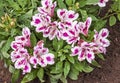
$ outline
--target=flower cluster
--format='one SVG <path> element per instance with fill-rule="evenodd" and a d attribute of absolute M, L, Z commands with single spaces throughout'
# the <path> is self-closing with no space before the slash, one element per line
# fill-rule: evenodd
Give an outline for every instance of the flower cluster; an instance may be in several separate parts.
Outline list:
<path fill-rule="evenodd" d="M 56 2 L 52 3 L 52 0 L 43 0 L 41 1 L 42 7 L 38 7 L 38 9 L 39 13 L 35 14 L 32 19 L 31 25 L 35 26 L 36 28 L 36 32 L 41 32 L 43 33 L 43 37 L 47 37 L 51 40 L 52 40 L 56 37 L 59 41 L 61 39 L 66 41 L 67 43 L 72 45 L 71 52 L 72 52 L 71 56 L 78 56 L 78 60 L 81 61 L 85 60 L 85 59 L 90 63 L 94 60 L 95 56 L 95 54 L 104 53 L 106 53 L 106 46 L 107 48 L 110 44 L 109 40 L 107 40 L 107 36 L 109 35 L 109 31 L 105 28 L 100 31 L 99 34 L 95 29 L 94 31 L 95 33 L 92 42 L 88 42 L 82 39 L 81 38 L 80 36 L 82 35 L 86 37 L 88 37 L 88 32 L 92 21 L 91 17 L 88 17 L 85 22 L 81 22 L 77 21 L 77 19 L 79 16 L 79 14 L 74 11 L 65 9 L 58 9 L 57 12 L 57 17 L 59 18 L 59 22 L 57 19 L 57 21 L 53 19 L 55 15 L 54 14 L 54 10 L 56 6 Z M 39 41 L 36 46 L 32 47 L 30 37 L 31 33 L 29 29 L 29 28 L 25 27 L 27 28 L 23 28 L 22 32 L 22 36 L 19 36 L 15 37 L 15 42 L 14 40 L 11 44 L 11 48 L 14 50 L 11 53 L 11 59 L 15 64 L 15 68 L 18 69 L 22 69 L 24 74 L 30 72 L 32 68 L 37 68 L 37 65 L 39 65 L 42 67 L 46 67 L 48 64 L 51 65 L 55 63 L 54 60 L 54 54 L 50 53 L 49 52 L 48 48 L 46 48 L 45 49 L 43 40 Z M 104 3 L 108 1 L 107 0 L 100 0 L 100 3 Z M 30 54 L 28 49 L 31 49 L 33 53 L 30 52 Z"/>
<path fill-rule="evenodd" d="M 43 0 L 41 1 L 42 5 L 43 6 L 38 8 L 39 13 L 38 13 L 33 16 L 33 21 L 32 19 L 31 25 L 35 26 L 36 28 L 36 32 L 41 32 L 43 33 L 43 37 L 47 37 L 51 40 L 53 40 L 56 36 L 59 41 L 61 39 L 66 41 L 67 43 L 72 45 L 72 50 L 71 48 L 72 54 L 72 56 L 74 56 L 78 55 L 78 60 L 81 61 L 85 60 L 86 59 L 90 64 L 95 57 L 95 54 L 101 53 L 105 53 L 106 51 L 106 46 L 107 48 L 110 44 L 110 42 L 106 39 L 109 33 L 110 32 L 106 29 L 102 29 L 99 34 L 96 30 L 95 33 L 94 38 L 92 42 L 87 42 L 84 40 L 80 38 L 80 36 L 81 34 L 87 37 L 88 36 L 88 32 L 92 21 L 91 17 L 88 17 L 85 22 L 78 22 L 77 19 L 79 16 L 79 14 L 74 12 L 75 11 L 64 9 L 58 9 L 57 12 L 57 16 L 59 19 L 59 21 L 53 21 L 54 15 L 54 10 L 56 6 L 56 2 L 52 3 L 52 0 Z M 106 0 L 100 0 L 100 7 L 101 5 L 103 6 L 108 1 Z M 35 55 L 37 55 L 36 53 Z"/>
<path fill-rule="evenodd" d="M 109 33 L 107 29 L 103 28 L 105 29 L 103 29 L 98 33 L 96 30 L 95 33 L 94 37 L 93 42 L 87 42 L 83 40 L 78 41 L 78 42 L 77 46 L 76 46 L 71 49 L 72 53 L 71 57 L 72 56 L 74 56 L 78 55 L 78 60 L 81 61 L 85 60 L 86 59 L 89 63 L 93 62 L 91 61 L 94 60 L 95 56 L 95 54 L 104 53 L 106 53 L 106 46 L 107 48 L 110 44 L 109 40 L 107 39 L 106 39 Z"/>
<path fill-rule="evenodd" d="M 54 15 L 54 13 L 53 13 L 56 6 L 56 2 L 55 1 L 52 5 L 52 0 L 43 0 L 41 1 L 42 5 L 43 6 L 38 8 L 39 13 L 34 15 L 31 24 L 32 25 L 36 27 L 36 32 L 41 32 L 43 33 L 43 37 L 49 37 L 50 40 L 52 40 L 56 37 L 59 39 L 57 40 L 61 39 L 65 40 L 70 44 L 76 43 L 76 41 L 80 39 L 79 36 L 80 33 L 84 34 L 86 36 L 88 34 L 88 30 L 91 23 L 91 19 L 89 16 L 85 22 L 79 22 L 75 21 L 78 17 L 79 16 L 78 13 L 73 12 L 75 11 L 69 10 L 69 11 L 66 9 L 58 9 L 57 11 L 57 15 L 60 20 L 61 21 L 54 21 L 52 22 L 51 20 Z"/>
<path fill-rule="evenodd" d="M 12 62 L 16 63 L 14 65 L 16 69 L 21 69 L 23 70 L 23 74 L 31 72 L 31 70 L 32 66 L 30 65 L 34 65 L 34 67 L 35 69 L 37 64 L 38 64 L 42 67 L 48 66 L 46 65 L 48 64 L 52 64 L 50 65 L 54 64 L 54 55 L 50 53 L 48 53 L 49 50 L 48 49 L 43 47 L 43 45 L 44 45 L 42 40 L 38 42 L 37 46 L 34 47 L 33 55 L 28 52 L 27 48 L 30 49 L 32 49 L 30 41 L 30 36 L 31 34 L 29 28 L 25 27 L 27 28 L 23 28 L 22 32 L 22 36 L 19 36 L 15 37 L 15 42 L 14 40 L 11 44 L 11 48 L 14 50 L 11 52 L 11 58 Z"/>
<path fill-rule="evenodd" d="M 44 67 L 48 65 L 46 64 L 50 64 L 50 65 L 54 64 L 54 55 L 50 53 L 49 52 L 48 48 L 44 48 L 43 45 L 43 41 L 39 41 L 37 45 L 37 46 L 34 47 L 34 52 L 33 53 L 34 57 L 33 55 L 30 60 L 31 64 L 35 65 L 34 66 L 35 69 L 37 64 L 41 65 L 41 67 Z"/>

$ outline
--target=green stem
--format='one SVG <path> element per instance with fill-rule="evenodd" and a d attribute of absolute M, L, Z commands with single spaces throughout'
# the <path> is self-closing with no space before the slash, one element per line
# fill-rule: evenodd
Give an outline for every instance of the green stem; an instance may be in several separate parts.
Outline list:
<path fill-rule="evenodd" d="M 110 17 L 111 16 L 115 15 L 119 13 L 120 13 L 120 12 L 116 12 L 105 16 L 102 18 L 101 19 L 103 20 Z"/>
<path fill-rule="evenodd" d="M 31 0 L 32 4 L 32 8 L 34 8 L 34 2 L 35 1 Z"/>

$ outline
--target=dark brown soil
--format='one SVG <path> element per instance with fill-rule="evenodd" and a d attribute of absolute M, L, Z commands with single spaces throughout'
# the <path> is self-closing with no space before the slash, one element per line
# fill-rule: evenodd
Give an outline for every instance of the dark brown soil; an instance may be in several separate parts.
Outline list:
<path fill-rule="evenodd" d="M 0 83 L 10 83 L 11 77 L 11 75 L 7 68 L 5 68 L 3 61 L 0 60 Z"/>

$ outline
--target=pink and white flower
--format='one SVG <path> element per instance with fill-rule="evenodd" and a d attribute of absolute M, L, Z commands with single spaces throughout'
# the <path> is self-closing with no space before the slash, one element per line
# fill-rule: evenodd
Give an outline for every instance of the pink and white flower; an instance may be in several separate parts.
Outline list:
<path fill-rule="evenodd" d="M 55 16 L 54 15 L 54 10 L 56 6 L 56 2 L 52 3 L 52 0 L 41 0 L 42 7 L 38 7 L 38 10 L 40 13 L 41 14 L 48 16 L 47 15 L 51 17 Z"/>
<path fill-rule="evenodd" d="M 30 38 L 31 33 L 28 27 L 24 27 L 26 28 L 23 28 L 22 33 L 22 35 L 28 39 Z"/>
<path fill-rule="evenodd" d="M 54 56 L 52 53 L 49 53 L 44 55 L 44 59 L 46 59 L 47 63 L 47 64 L 51 65 L 55 63 L 54 60 L 55 57 Z"/>
<path fill-rule="evenodd" d="M 50 53 L 49 52 L 48 48 L 44 48 L 43 44 L 44 46 L 43 41 L 39 41 L 37 45 L 34 47 L 34 51 L 33 54 L 34 54 L 30 59 L 30 63 L 34 65 L 34 68 L 36 68 L 36 65 L 40 65 L 42 67 L 46 67 L 48 63 L 49 64 L 51 65 L 54 64 L 54 55 Z"/>
<path fill-rule="evenodd" d="M 42 15 L 40 14 L 35 14 L 37 15 L 33 16 L 33 22 L 32 20 L 31 25 L 35 26 L 36 28 L 36 32 L 44 32 L 50 24 L 51 22 L 51 17 Z"/>
<path fill-rule="evenodd" d="M 98 5 L 98 6 L 103 7 L 105 7 L 107 2 L 109 1 L 107 0 L 99 0 Z"/>
<path fill-rule="evenodd" d="M 72 22 L 78 18 L 79 14 L 74 12 L 75 11 L 69 10 L 69 11 L 65 9 L 58 9 L 57 12 L 57 16 L 60 18 L 61 22 L 65 22 L 70 21 Z"/>
<path fill-rule="evenodd" d="M 31 34 L 29 28 L 25 27 L 26 28 L 23 28 L 22 32 L 22 36 L 17 36 L 15 37 L 15 41 L 17 41 L 21 43 L 22 43 L 23 46 L 28 46 L 29 48 L 30 44 L 30 36 Z"/>
<path fill-rule="evenodd" d="M 36 68 L 38 63 L 38 58 L 35 56 L 34 56 L 30 58 L 30 63 L 33 64 L 33 68 Z"/>
<path fill-rule="evenodd" d="M 18 59 L 23 57 L 23 55 L 26 55 L 26 57 L 29 55 L 27 54 L 27 50 L 23 48 L 20 48 L 21 49 L 15 50 L 11 52 L 11 58 L 13 63 L 14 62 L 19 59 Z M 26 54 L 27 54 L 27 55 Z"/>
<path fill-rule="evenodd" d="M 99 32 L 95 31 L 94 39 L 94 42 L 101 46 L 106 47 L 108 47 L 110 44 L 109 40 L 105 38 L 107 38 L 109 34 L 109 33 L 108 29 L 104 28 L 98 33 Z"/>
<path fill-rule="evenodd" d="M 32 72 L 31 71 L 31 65 L 28 63 L 26 63 L 23 68 L 23 74 L 28 73 Z"/>
<path fill-rule="evenodd" d="M 60 30 L 61 34 L 61 39 L 66 40 L 67 43 L 69 44 L 73 44 L 74 45 L 80 38 L 79 34 L 80 32 L 81 31 L 77 30 L 78 25 L 77 27 L 77 21 L 74 21 L 72 24 L 72 26 L 68 28 L 64 29 L 62 29 Z"/>
<path fill-rule="evenodd" d="M 80 50 L 81 50 L 79 46 L 74 46 L 76 47 L 71 48 L 72 54 L 71 56 L 75 56 L 79 54 Z"/>
<path fill-rule="evenodd" d="M 22 42 L 18 41 L 14 41 L 11 43 L 11 47 L 13 50 L 17 50 L 23 47 L 23 46 Z"/>
<path fill-rule="evenodd" d="M 44 44 L 43 40 L 39 41 L 35 47 L 34 48 L 33 56 L 32 56 L 28 53 L 27 48 L 25 48 L 26 46 L 31 48 L 30 45 L 31 47 L 30 42 L 30 33 L 31 35 L 29 28 L 25 27 L 27 28 L 23 28 L 22 32 L 22 36 L 19 36 L 15 37 L 15 42 L 14 40 L 11 44 L 11 48 L 14 50 L 11 52 L 11 58 L 12 62 L 16 63 L 14 65 L 16 69 L 21 69 L 23 70 L 23 74 L 28 73 L 32 72 L 31 71 L 31 67 L 32 69 L 31 63 L 33 66 L 33 68 L 36 68 L 38 64 L 42 67 L 46 67 L 48 63 L 49 64 L 51 65 L 54 64 L 54 56 L 51 52 L 50 54 L 48 48 L 44 48 Z"/>
<path fill-rule="evenodd" d="M 72 26 L 72 22 L 78 18 L 79 14 L 74 12 L 75 11 L 69 10 L 69 11 L 65 9 L 58 9 L 57 11 L 57 15 L 61 21 L 59 23 L 59 28 L 61 29 L 62 28 L 71 27 Z"/>
<path fill-rule="evenodd" d="M 23 69 L 23 74 L 28 73 L 30 73 L 31 69 L 31 67 L 29 63 L 26 58 L 22 58 L 18 59 L 15 63 L 15 68 L 18 69 Z"/>
<path fill-rule="evenodd" d="M 50 40 L 53 40 L 56 36 L 59 40 L 60 39 L 59 35 L 59 31 L 57 25 L 58 25 L 56 21 L 49 24 L 51 25 L 43 32 L 43 37 L 49 37 Z"/>
<path fill-rule="evenodd" d="M 84 22 L 79 22 L 78 25 L 79 25 L 80 33 L 81 33 L 86 36 L 88 35 L 88 31 L 90 27 L 92 21 L 91 17 L 88 17 L 86 21 L 83 23 Z"/>
<path fill-rule="evenodd" d="M 74 56 L 78 55 L 78 60 L 81 61 L 85 60 L 86 59 L 89 63 L 93 63 L 91 62 L 93 61 L 95 57 L 92 46 L 94 45 L 92 43 L 84 42 L 86 41 L 80 43 L 82 44 L 80 46 L 76 46 L 71 49 L 72 53 L 71 57 L 72 56 Z"/>
<path fill-rule="evenodd" d="M 107 38 L 109 34 L 109 33 L 108 29 L 104 28 L 98 33 L 96 30 L 95 33 L 93 42 L 95 42 L 98 46 L 99 47 L 98 52 L 102 53 L 106 53 L 106 46 L 107 48 L 110 44 L 110 42 Z"/>

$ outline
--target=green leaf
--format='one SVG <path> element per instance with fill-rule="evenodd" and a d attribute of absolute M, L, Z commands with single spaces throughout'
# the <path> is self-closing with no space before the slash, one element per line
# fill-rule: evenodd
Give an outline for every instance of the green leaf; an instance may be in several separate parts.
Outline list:
<path fill-rule="evenodd" d="M 104 56 L 101 54 L 97 54 L 100 59 L 105 60 Z"/>
<path fill-rule="evenodd" d="M 64 43 L 62 39 L 58 41 L 58 50 L 60 50 L 63 46 Z"/>
<path fill-rule="evenodd" d="M 12 75 L 12 83 L 16 83 L 16 82 L 18 79 L 20 74 L 20 70 L 15 70 L 13 74 Z"/>
<path fill-rule="evenodd" d="M 120 0 L 118 0 L 118 10 L 120 10 Z"/>
<path fill-rule="evenodd" d="M 57 52 L 58 48 L 58 43 L 56 38 L 54 38 L 52 43 L 53 45 L 53 47 Z"/>
<path fill-rule="evenodd" d="M 65 53 L 69 53 L 69 50 L 68 49 L 64 49 L 63 52 Z"/>
<path fill-rule="evenodd" d="M 56 67 L 52 67 L 50 73 L 53 74 L 58 74 L 62 72 L 62 70 L 56 70 Z"/>
<path fill-rule="evenodd" d="M 6 52 L 10 49 L 11 43 L 14 39 L 11 37 L 9 37 L 6 43 L 1 50 L 2 52 Z"/>
<path fill-rule="evenodd" d="M 11 59 L 5 59 L 4 57 L 4 63 L 5 63 L 7 67 L 11 65 L 13 62 L 12 63 Z"/>
<path fill-rule="evenodd" d="M 91 73 L 89 72 L 93 71 L 94 68 L 90 67 L 87 63 L 84 65 L 83 71 L 86 73 Z"/>
<path fill-rule="evenodd" d="M 109 19 L 109 25 L 112 26 L 116 24 L 116 17 L 115 16 L 111 16 Z"/>
<path fill-rule="evenodd" d="M 37 71 L 35 70 L 31 72 L 27 74 L 26 74 L 21 82 L 22 83 L 30 82 L 31 81 L 36 78 L 37 74 Z"/>
<path fill-rule="evenodd" d="M 11 65 L 9 67 L 9 71 L 10 73 L 14 73 L 15 72 L 15 68 Z"/>
<path fill-rule="evenodd" d="M 63 1 L 64 0 L 57 0 L 59 8 L 62 9 L 62 8 L 66 8 L 66 6 Z"/>
<path fill-rule="evenodd" d="M 50 83 L 58 83 L 58 79 L 56 79 L 52 77 L 50 77 Z"/>
<path fill-rule="evenodd" d="M 0 35 L 7 36 L 9 36 L 9 33 L 7 32 L 0 32 Z"/>
<path fill-rule="evenodd" d="M 11 34 L 11 37 L 15 36 L 17 33 L 18 32 L 17 29 L 12 28 L 11 31 L 10 36 Z"/>
<path fill-rule="evenodd" d="M 28 12 L 21 16 L 21 17 L 23 20 L 29 18 L 31 18 L 33 14 L 33 9 L 29 10 Z"/>
<path fill-rule="evenodd" d="M 65 0 L 66 4 L 69 6 L 71 6 L 73 2 L 73 0 Z"/>
<path fill-rule="evenodd" d="M 18 2 L 21 7 L 22 5 L 22 8 L 24 8 L 28 1 L 29 0 L 17 0 L 17 2 Z"/>
<path fill-rule="evenodd" d="M 33 32 L 30 37 L 31 45 L 34 46 L 36 45 L 37 41 L 36 37 Z"/>
<path fill-rule="evenodd" d="M 82 72 L 84 65 L 82 62 L 75 61 L 77 62 L 73 65 L 75 69 L 79 70 L 78 71 Z"/>
<path fill-rule="evenodd" d="M 11 43 L 13 40 L 13 38 L 11 37 L 9 37 L 6 43 L 1 50 L 2 54 L 3 54 L 4 58 L 9 58 L 10 56 L 11 55 L 6 52 L 10 49 Z"/>
<path fill-rule="evenodd" d="M 0 9 L 1 13 L 0 11 L 0 17 L 4 15 L 4 7 L 6 6 L 6 2 L 5 4 L 3 0 L 0 0 Z M 0 21 L 1 21 L 1 20 L 0 19 Z"/>
<path fill-rule="evenodd" d="M 99 0 L 87 0 L 87 3 L 85 4 L 89 5 L 93 4 L 93 5 L 99 2 Z"/>
<path fill-rule="evenodd" d="M 67 78 L 66 80 L 65 76 L 61 76 L 60 81 L 61 79 L 62 83 L 67 83 Z"/>
<path fill-rule="evenodd" d="M 54 39 L 52 45 L 53 43 L 53 48 L 57 51 L 61 49 L 63 46 L 63 40 L 58 41 L 56 38 Z"/>
<path fill-rule="evenodd" d="M 64 74 L 65 78 L 66 78 L 70 70 L 70 63 L 69 62 L 65 62 L 64 69 Z"/>
<path fill-rule="evenodd" d="M 14 2 L 13 0 L 7 0 L 8 4 L 9 2 L 9 7 L 10 5 L 13 9 L 18 10 L 22 9 L 20 8 L 18 3 L 17 5 L 17 2 Z"/>
<path fill-rule="evenodd" d="M 39 0 L 31 0 L 30 4 L 31 2 L 32 4 L 32 8 L 36 8 L 37 7 L 37 3 L 35 3 Z"/>
<path fill-rule="evenodd" d="M 3 46 L 6 42 L 7 41 L 3 40 L 1 41 L 0 42 L 0 49 L 4 47 Z"/>
<path fill-rule="evenodd" d="M 6 52 L 2 51 L 2 53 L 5 59 L 6 57 L 8 59 L 10 56 L 11 55 Z"/>
<path fill-rule="evenodd" d="M 51 75 L 52 78 L 60 80 L 59 79 L 61 78 L 62 74 L 63 73 L 59 73 L 61 74 Z"/>
<path fill-rule="evenodd" d="M 14 39 L 11 37 L 9 37 L 6 43 L 1 50 L 1 51 L 6 52 L 10 49 L 11 43 Z"/>
<path fill-rule="evenodd" d="M 82 20 L 85 21 L 87 18 L 88 17 L 87 12 L 86 10 L 81 10 L 80 8 L 80 12 L 82 16 Z"/>
<path fill-rule="evenodd" d="M 62 61 L 58 61 L 60 62 L 56 63 L 56 70 L 62 70 L 63 66 L 63 62 Z"/>
<path fill-rule="evenodd" d="M 91 14 L 88 16 L 92 18 L 92 21 L 97 21 L 98 19 L 93 15 Z"/>
<path fill-rule="evenodd" d="M 85 0 L 79 0 L 80 7 L 84 7 L 85 6 L 87 1 Z"/>
<path fill-rule="evenodd" d="M 76 1 L 76 0 L 71 0 L 73 1 L 73 5 Z"/>
<path fill-rule="evenodd" d="M 71 46 L 69 45 L 67 45 L 63 48 L 66 49 L 71 49 Z"/>
<path fill-rule="evenodd" d="M 100 68 L 101 68 L 101 66 L 97 61 L 93 60 L 91 64 Z"/>
<path fill-rule="evenodd" d="M 120 14 L 117 14 L 117 17 L 120 22 Z"/>
<path fill-rule="evenodd" d="M 75 68 L 72 66 L 68 76 L 70 78 L 73 80 L 77 80 L 78 79 L 79 71 Z"/>
<path fill-rule="evenodd" d="M 98 31 L 103 28 L 106 24 L 107 20 L 99 20 L 97 21 L 96 21 L 94 25 L 96 31 L 97 30 Z"/>
<path fill-rule="evenodd" d="M 60 58 L 60 61 L 64 61 L 66 59 L 66 55 L 62 55 Z"/>
<path fill-rule="evenodd" d="M 37 76 L 41 82 L 44 82 L 43 78 L 44 76 L 44 69 L 42 68 L 41 67 L 37 73 Z"/>
<path fill-rule="evenodd" d="M 118 7 L 118 2 L 116 1 L 111 5 L 111 9 L 114 11 L 117 11 Z"/>
<path fill-rule="evenodd" d="M 74 64 L 75 62 L 74 57 L 69 55 L 67 55 L 67 59 L 72 63 Z"/>
<path fill-rule="evenodd" d="M 94 37 L 95 32 L 93 31 L 89 31 L 91 33 L 88 35 L 88 39 L 86 40 L 91 41 L 92 41 Z"/>

